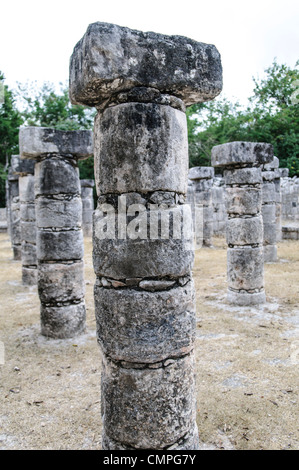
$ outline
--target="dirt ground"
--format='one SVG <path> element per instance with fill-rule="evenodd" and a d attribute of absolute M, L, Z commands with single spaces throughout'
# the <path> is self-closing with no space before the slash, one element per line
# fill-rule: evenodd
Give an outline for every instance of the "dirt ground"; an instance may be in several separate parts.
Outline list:
<path fill-rule="evenodd" d="M 202 449 L 213 450 L 299 450 L 299 400 L 298 396 L 299 360 L 299 241 L 282 241 L 278 247 L 279 261 L 265 265 L 267 303 L 259 307 L 231 307 L 226 302 L 226 248 L 224 239 L 215 239 L 214 247 L 197 250 L 194 273 L 197 292 L 197 380 L 198 424 Z M 5 348 L 0 367 L 0 450 L 44 450 L 101 449 L 100 379 L 101 355 L 96 341 L 93 296 L 94 275 L 92 266 L 91 239 L 85 238 L 85 270 L 87 317 L 87 327 L 85 335 L 69 340 L 48 340 L 40 335 L 39 314 L 39 301 L 36 287 L 24 287 L 21 282 L 21 262 L 13 260 L 10 242 L 7 233 L 0 233 L 0 347 Z"/>

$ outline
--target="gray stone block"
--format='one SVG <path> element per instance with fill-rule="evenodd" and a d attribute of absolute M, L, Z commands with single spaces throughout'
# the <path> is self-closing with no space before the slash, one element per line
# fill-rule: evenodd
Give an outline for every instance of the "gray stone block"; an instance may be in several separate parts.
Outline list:
<path fill-rule="evenodd" d="M 36 241 L 37 231 L 35 222 L 27 222 L 23 220 L 21 222 L 21 240 L 27 243 L 36 244 Z"/>
<path fill-rule="evenodd" d="M 151 238 L 151 218 L 156 212 L 151 210 L 151 217 L 148 212 L 145 226 L 146 230 L 145 238 L 132 239 L 128 233 L 128 224 L 127 227 L 127 239 L 120 239 L 120 234 L 117 233 L 118 215 L 113 213 L 111 220 L 114 222 L 116 229 L 110 236 L 108 231 L 108 238 L 102 239 L 103 235 L 103 228 L 106 217 L 98 208 L 94 213 L 93 260 L 94 268 L 96 275 L 107 277 L 114 279 L 166 277 L 176 278 L 190 273 L 194 262 L 192 222 L 190 207 L 186 205 L 182 205 L 161 211 L 157 210 L 157 221 L 161 218 L 161 214 L 166 215 L 176 214 L 181 218 L 184 213 L 184 217 L 179 223 L 179 227 L 182 231 L 181 238 L 175 239 L 172 234 L 170 225 L 170 232 L 166 231 L 167 238 L 163 239 L 157 231 L 157 239 Z"/>
<path fill-rule="evenodd" d="M 276 204 L 264 204 L 262 207 L 262 211 L 263 223 L 266 224 L 275 224 L 276 222 L 276 214 L 277 208 Z"/>
<path fill-rule="evenodd" d="M 44 336 L 56 339 L 70 338 L 83 333 L 85 329 L 86 312 L 85 303 L 86 302 L 82 301 L 79 303 L 60 306 L 48 306 L 41 304 L 40 314 L 41 318 L 41 334 Z"/>
<path fill-rule="evenodd" d="M 262 176 L 261 169 L 256 167 L 251 168 L 241 168 L 226 170 L 224 170 L 224 179 L 226 185 L 257 185 L 262 183 Z"/>
<path fill-rule="evenodd" d="M 84 104 L 90 106 L 97 106 L 115 94 L 133 87 L 152 87 L 165 93 L 179 97 L 188 105 L 212 99 L 222 91 L 222 70 L 220 56 L 215 46 L 201 43 L 179 36 L 168 36 L 151 32 L 143 32 L 107 23 L 98 22 L 89 25 L 85 34 L 75 47 L 70 62 L 70 99 L 75 104 Z"/>
<path fill-rule="evenodd" d="M 264 204 L 275 203 L 276 201 L 276 194 L 274 182 L 265 181 L 262 186 L 262 203 Z"/>
<path fill-rule="evenodd" d="M 98 340 L 105 354 L 115 361 L 121 361 L 147 363 L 152 363 L 164 360 L 170 357 L 178 357 L 190 352 L 194 346 L 196 324 L 195 303 L 195 298 L 193 282 L 189 282 L 184 287 L 174 287 L 164 291 L 149 292 L 135 289 L 114 289 L 95 286 L 95 305 Z"/>
<path fill-rule="evenodd" d="M 263 291 L 256 293 L 237 292 L 229 290 L 228 291 L 227 298 L 228 302 L 235 305 L 244 306 L 250 306 L 255 305 L 262 304 L 266 302 L 266 295 L 264 291 Z"/>
<path fill-rule="evenodd" d="M 229 246 L 236 245 L 242 246 L 246 245 L 250 245 L 263 244 L 263 223 L 262 216 L 255 216 L 257 217 L 243 218 L 234 218 L 228 219 L 227 224 L 227 231 L 226 236 L 227 242 Z"/>
<path fill-rule="evenodd" d="M 128 103 L 107 109 L 95 119 L 95 169 L 98 195 L 110 193 L 115 194 L 130 192 L 171 191 L 185 194 L 187 190 L 188 158 L 188 151 L 186 117 L 184 113 L 173 108 L 150 103 Z"/>
<path fill-rule="evenodd" d="M 273 262 L 277 262 L 278 258 L 277 253 L 277 246 L 275 245 L 264 245 L 264 262 L 266 263 Z"/>
<path fill-rule="evenodd" d="M 37 233 L 37 258 L 41 261 L 56 261 L 81 260 L 84 254 L 83 235 L 81 230 L 57 231 L 59 232 L 45 231 L 39 231 Z"/>
<path fill-rule="evenodd" d="M 81 228 L 82 222 L 82 202 L 80 197 L 75 197 L 69 200 L 58 200 L 42 197 L 36 198 L 36 221 L 38 228 L 48 228 L 71 229 Z"/>
<path fill-rule="evenodd" d="M 214 178 L 215 174 L 215 171 L 213 167 L 193 167 L 189 169 L 188 177 L 191 181 L 201 179 L 210 179 Z"/>
<path fill-rule="evenodd" d="M 57 304 L 63 302 L 72 302 L 82 300 L 85 294 L 84 275 L 84 265 L 83 261 L 73 263 L 68 263 L 64 264 L 60 263 L 39 263 L 38 270 L 38 289 L 40 301 L 43 303 Z"/>
<path fill-rule="evenodd" d="M 264 223 L 264 245 L 272 245 L 276 243 L 276 224 L 275 222 L 273 223 Z"/>
<path fill-rule="evenodd" d="M 246 246 L 241 248 L 228 248 L 227 255 L 227 260 L 228 266 L 227 270 L 228 278 L 227 277 L 229 289 L 237 290 L 261 290 L 264 286 L 264 277 L 263 254 L 263 247 L 254 248 Z"/>
<path fill-rule="evenodd" d="M 19 155 L 12 155 L 11 158 L 11 168 L 14 173 L 20 175 L 24 176 L 30 174 L 34 175 L 34 161 L 28 160 L 22 160 Z"/>
<path fill-rule="evenodd" d="M 186 450 L 184 451 L 193 450 L 198 450 L 199 446 L 199 433 L 197 425 L 195 424 L 193 429 L 189 432 L 181 439 L 176 443 L 172 445 L 163 451 Z M 105 450 L 131 450 L 132 452 L 132 447 L 123 443 L 114 440 L 106 436 L 104 429 L 102 435 L 102 448 Z"/>
<path fill-rule="evenodd" d="M 226 209 L 229 214 L 248 215 L 254 215 L 258 214 L 261 210 L 262 199 L 262 195 L 260 190 L 253 187 L 239 187 L 241 188 L 235 187 L 232 188 L 228 187 L 226 189 Z"/>
<path fill-rule="evenodd" d="M 37 159 L 42 156 L 51 155 L 55 155 L 66 156 L 79 159 L 84 159 L 93 155 L 93 138 L 92 131 L 87 130 L 65 131 L 51 128 L 39 127 L 21 127 L 19 133 L 19 140 L 20 154 L 21 158 Z"/>
<path fill-rule="evenodd" d="M 27 243 L 23 241 L 22 242 L 21 246 L 22 260 L 22 265 L 25 266 L 36 266 L 37 260 L 37 249 L 36 244 Z"/>
<path fill-rule="evenodd" d="M 21 203 L 30 204 L 34 204 L 35 198 L 35 179 L 33 175 L 26 175 L 24 176 L 20 176 L 19 181 L 19 195 L 20 201 Z"/>
<path fill-rule="evenodd" d="M 164 367 L 139 369 L 128 369 L 119 367 L 110 361 L 104 360 L 102 378 L 103 416 L 104 431 L 106 436 L 113 440 L 125 443 L 130 443 L 131 447 L 138 449 L 161 449 L 174 444 L 193 430 L 194 426 L 196 410 L 194 397 L 195 391 L 194 360 L 193 353 L 182 358 L 175 360 L 169 360 Z"/>
<path fill-rule="evenodd" d="M 69 194 L 67 195 L 80 195 L 81 191 L 79 176 L 79 171 L 78 167 L 74 166 L 74 162 L 70 160 L 53 157 L 48 159 L 43 160 L 35 164 L 35 193 L 36 197 L 40 196 Z"/>
<path fill-rule="evenodd" d="M 37 278 L 38 274 L 37 267 L 30 267 L 22 265 L 22 281 L 23 285 L 32 286 L 36 286 L 37 282 Z"/>
<path fill-rule="evenodd" d="M 245 164 L 256 164 L 260 165 L 268 162 L 273 159 L 273 145 L 266 143 L 238 142 L 231 142 L 219 145 L 213 147 L 211 152 L 212 166 L 216 167 L 235 166 Z"/>

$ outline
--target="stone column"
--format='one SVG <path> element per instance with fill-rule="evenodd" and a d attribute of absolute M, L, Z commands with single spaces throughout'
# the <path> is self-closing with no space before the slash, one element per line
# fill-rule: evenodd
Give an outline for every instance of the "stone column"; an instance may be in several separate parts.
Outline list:
<path fill-rule="evenodd" d="M 218 176 L 213 179 L 212 195 L 213 217 L 213 236 L 225 236 L 226 231 L 227 213 L 225 203 L 225 198 L 224 196 L 225 192 L 224 179 Z"/>
<path fill-rule="evenodd" d="M 277 231 L 276 220 L 276 201 L 277 197 L 275 185 L 275 170 L 277 170 L 279 166 L 279 161 L 277 157 L 273 157 L 272 162 L 262 165 L 262 176 L 263 180 L 262 189 L 262 211 L 264 235 L 264 262 L 273 262 L 277 261 L 277 252 L 276 235 Z"/>
<path fill-rule="evenodd" d="M 35 199 L 37 230 L 38 289 L 41 305 L 41 333 L 45 336 L 53 338 L 69 338 L 84 332 L 86 315 L 84 295 L 85 293 L 83 256 L 84 252 L 82 228 L 82 211 L 81 192 L 77 160 L 89 157 L 92 153 L 92 133 L 88 131 L 62 131 L 46 128 L 29 127 L 20 129 L 20 145 L 21 157 L 35 160 Z"/>
<path fill-rule="evenodd" d="M 73 103 L 83 103 L 98 107 L 98 114 L 95 120 L 95 171 L 98 205 L 94 214 L 93 257 L 96 276 L 95 301 L 98 340 L 103 354 L 102 393 L 103 449 L 198 449 L 198 435 L 196 421 L 194 344 L 195 334 L 195 307 L 192 268 L 194 258 L 190 207 L 185 202 L 188 171 L 188 153 L 185 105 L 214 98 L 221 91 L 222 81 L 220 58 L 215 46 L 201 44 L 183 37 L 144 33 L 104 23 L 91 24 L 85 35 L 75 48 L 71 59 L 70 78 L 70 96 Z"/>
<path fill-rule="evenodd" d="M 265 302 L 263 248 L 263 221 L 261 213 L 262 203 L 262 177 L 260 165 L 269 162 L 273 159 L 273 149 L 271 144 L 243 142 L 233 142 L 213 147 L 212 152 L 212 163 L 214 167 L 225 167 L 224 176 L 226 187 L 226 201 L 228 217 L 226 234 L 228 247 L 227 259 L 228 287 L 228 301 L 233 304 L 242 305 L 251 305 Z"/>
<path fill-rule="evenodd" d="M 214 174 L 214 168 L 210 167 L 194 167 L 189 170 L 188 178 L 192 181 L 194 186 L 195 204 L 198 204 L 202 206 L 203 220 L 203 246 L 210 247 L 212 246 L 213 230 L 213 213 L 212 194 L 212 190 Z"/>
<path fill-rule="evenodd" d="M 93 218 L 94 204 L 93 194 L 94 180 L 88 179 L 80 180 L 81 186 L 82 210 L 82 223 L 83 235 L 87 237 L 91 237 L 92 235 Z"/>
<path fill-rule="evenodd" d="M 36 227 L 35 206 L 34 183 L 34 162 L 30 161 L 22 161 L 18 155 L 11 156 L 11 165 L 15 173 L 19 175 L 19 189 L 20 211 L 21 243 L 22 276 L 22 281 L 23 285 L 37 285 L 37 262 L 36 239 Z"/>
<path fill-rule="evenodd" d="M 19 175 L 14 173 L 10 166 L 8 173 L 8 192 L 9 196 L 8 200 L 10 220 L 9 222 L 10 230 L 10 236 L 13 253 L 14 260 L 21 260 L 21 237 L 20 214 L 19 187 Z"/>

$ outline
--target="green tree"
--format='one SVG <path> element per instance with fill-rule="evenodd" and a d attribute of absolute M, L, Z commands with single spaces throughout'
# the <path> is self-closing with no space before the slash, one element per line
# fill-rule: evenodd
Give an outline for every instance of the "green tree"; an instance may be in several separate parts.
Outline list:
<path fill-rule="evenodd" d="M 283 64 L 279 65 L 274 59 L 273 64 L 265 70 L 265 77 L 261 80 L 253 79 L 254 83 L 253 95 L 249 98 L 247 107 L 240 106 L 238 102 L 232 103 L 226 99 L 220 97 L 211 102 L 205 103 L 202 107 L 188 110 L 188 131 L 191 135 L 191 143 L 189 154 L 190 166 L 201 165 L 210 165 L 210 154 L 213 146 L 227 142 L 241 140 L 263 142 L 268 142 L 273 145 L 275 155 L 280 159 L 280 166 L 289 168 L 290 176 L 299 175 L 299 109 L 297 91 L 299 75 L 298 61 L 293 69 Z"/>
<path fill-rule="evenodd" d="M 7 175 L 7 169 L 9 165 L 9 157 L 14 154 L 18 154 L 18 142 L 19 128 L 23 121 L 22 117 L 16 106 L 16 99 L 14 94 L 4 83 L 4 75 L 0 71 L 0 83 L 3 93 L 3 100 L 2 105 L 0 102 L 0 207 L 5 207 L 5 182 Z"/>
<path fill-rule="evenodd" d="M 96 110 L 79 105 L 73 105 L 70 103 L 67 85 L 60 84 L 60 88 L 57 92 L 53 83 L 45 82 L 39 89 L 35 83 L 18 84 L 18 93 L 20 102 L 22 106 L 22 115 L 26 126 L 34 126 L 49 127 L 62 130 L 77 130 L 92 129 Z M 79 162 L 80 175 L 81 179 L 85 178 L 90 179 L 94 179 L 93 160 L 93 156 L 88 159 Z"/>

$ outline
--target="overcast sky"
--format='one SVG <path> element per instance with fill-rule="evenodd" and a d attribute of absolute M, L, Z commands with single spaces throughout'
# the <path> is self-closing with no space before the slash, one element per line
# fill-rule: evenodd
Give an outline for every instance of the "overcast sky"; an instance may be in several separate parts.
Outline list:
<path fill-rule="evenodd" d="M 67 82 L 69 73 L 69 59 L 75 45 L 84 34 L 89 24 L 97 21 L 108 22 L 144 31 L 153 31 L 158 33 L 182 35 L 201 42 L 213 44 L 218 48 L 222 58 L 224 85 L 222 95 L 245 102 L 252 93 L 253 86 L 252 77 L 262 77 L 264 69 L 271 65 L 276 56 L 278 63 L 284 63 L 292 67 L 299 58 L 299 0 L 253 0 L 246 2 L 238 0 L 150 0 L 146 1 L 126 0 L 53 0 L 46 2 L 33 0 L 11 1 L 2 2 L 0 13 L 0 69 L 6 77 L 6 84 L 13 89 L 17 81 L 24 82 L 29 81 L 63 83 Z"/>

